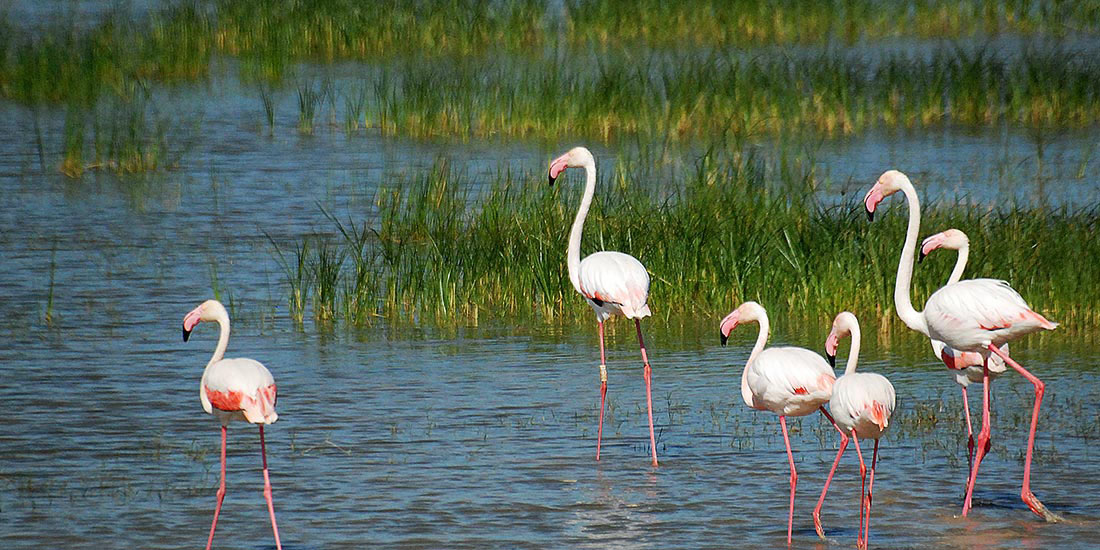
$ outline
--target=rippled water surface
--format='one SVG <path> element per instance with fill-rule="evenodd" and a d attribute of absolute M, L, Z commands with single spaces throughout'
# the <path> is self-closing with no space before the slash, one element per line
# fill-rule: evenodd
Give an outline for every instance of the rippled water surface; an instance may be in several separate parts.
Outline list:
<path fill-rule="evenodd" d="M 218 426 L 198 404 L 198 381 L 216 340 L 216 329 L 201 324 L 188 344 L 180 341 L 181 316 L 217 290 L 230 307 L 235 326 L 228 355 L 257 358 L 271 369 L 279 383 L 279 421 L 267 430 L 269 459 L 281 536 L 287 548 L 691 548 L 780 547 L 785 543 L 788 471 L 777 419 L 740 403 L 738 380 L 755 332 L 740 328 L 726 349 L 718 346 L 713 318 L 682 326 L 647 320 L 661 467 L 650 468 L 642 375 L 632 329 L 620 321 L 609 330 L 610 403 L 602 462 L 594 461 L 598 382 L 595 330 L 501 325 L 453 330 L 383 324 L 356 332 L 297 329 L 287 320 L 282 276 L 267 236 L 282 242 L 333 229 L 319 207 L 347 216 L 369 215 L 378 186 L 446 159 L 480 183 L 501 167 L 542 178 L 546 160 L 566 145 L 425 144 L 325 130 L 310 138 L 288 131 L 266 136 L 258 96 L 230 80 L 179 92 L 180 117 L 199 119 L 179 167 L 167 173 L 121 179 L 91 174 L 78 182 L 54 171 L 60 151 L 37 149 L 30 111 L 0 103 L 0 115 L 19 131 L 0 132 L 0 398 L 0 546 L 7 548 L 175 548 L 200 546 L 206 539 L 218 477 Z M 1032 387 L 1013 373 L 994 384 L 994 447 L 981 472 L 973 515 L 959 519 L 966 465 L 958 389 L 921 345 L 866 344 L 862 368 L 889 376 L 900 398 L 877 472 L 871 545 L 883 548 L 1089 548 L 1100 528 L 1100 455 L 1094 445 L 1100 434 L 1100 355 L 1071 330 L 1014 345 L 1014 354 L 1048 383 L 1034 463 L 1033 489 L 1066 523 L 1041 524 L 1018 499 Z M 822 194 L 858 193 L 887 166 L 914 167 L 928 199 L 1096 204 L 1095 133 L 1083 132 L 1044 137 L 1009 131 L 974 134 L 947 131 L 933 135 L 878 135 L 821 144 L 813 156 L 828 184 Z M 816 415 L 792 422 L 799 479 L 795 526 L 795 547 L 851 547 L 857 526 L 858 473 L 854 452 L 841 465 L 823 517 L 829 540 L 818 541 L 809 516 L 838 443 L 832 429 Z M 263 500 L 257 429 L 235 424 L 230 431 L 228 491 L 215 543 L 222 548 L 273 548 Z M 777 318 L 774 341 L 820 349 L 827 327 L 791 327 Z M 63 117 L 39 112 L 46 144 L 59 144 Z M 288 95 L 281 116 L 293 116 Z"/>

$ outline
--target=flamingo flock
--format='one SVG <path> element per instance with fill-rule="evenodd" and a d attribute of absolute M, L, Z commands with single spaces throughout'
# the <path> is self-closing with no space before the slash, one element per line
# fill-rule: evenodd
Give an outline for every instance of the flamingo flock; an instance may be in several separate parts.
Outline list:
<path fill-rule="evenodd" d="M 961 389 L 968 439 L 968 474 L 961 516 L 968 516 L 979 469 L 990 447 L 990 382 L 1011 367 L 1034 385 L 1035 393 L 1020 497 L 1030 510 L 1050 523 L 1063 519 L 1044 506 L 1030 489 L 1031 462 L 1044 383 L 1008 355 L 1008 342 L 1032 333 L 1057 328 L 1057 324 L 1036 313 L 1007 282 L 993 279 L 961 280 L 968 260 L 969 240 L 961 231 L 952 228 L 924 239 L 919 250 L 919 260 L 937 249 L 957 250 L 956 264 L 946 284 L 928 298 L 922 311 L 914 309 L 909 295 L 920 226 L 920 206 L 915 187 L 905 174 L 892 169 L 882 174 L 863 198 L 868 217 L 872 222 L 879 203 L 901 191 L 908 204 L 909 220 L 897 271 L 893 306 L 905 325 L 929 338 L 935 357 L 944 363 Z M 787 534 L 788 547 L 792 544 L 797 473 L 785 419 L 821 413 L 839 433 L 839 448 L 812 515 L 816 533 L 825 540 L 820 515 L 830 484 L 850 440 L 856 450 L 861 481 L 857 548 L 868 548 L 875 473 L 881 437 L 887 432 L 896 403 L 895 387 L 881 374 L 857 371 L 861 339 L 857 316 L 845 310 L 836 316 L 825 342 L 825 356 L 799 346 L 766 347 L 771 326 L 764 306 L 746 300 L 719 322 L 721 345 L 726 346 L 731 332 L 740 324 L 757 322 L 758 332 L 741 374 L 740 392 L 746 407 L 777 414 L 790 468 Z M 599 346 L 600 405 L 595 458 L 600 461 L 608 376 L 605 349 L 605 322 L 618 315 L 634 321 L 645 383 L 652 467 L 659 467 L 653 420 L 651 369 L 640 322 L 652 314 L 648 303 L 650 275 L 639 259 L 621 252 L 599 251 L 580 259 L 583 226 L 596 191 L 596 164 L 591 151 L 577 146 L 551 161 L 547 178 L 551 185 L 569 168 L 583 168 L 586 177 L 582 198 L 570 231 L 566 254 L 569 281 L 595 313 Z M 211 549 L 226 488 L 227 425 L 236 420 L 258 425 L 265 496 L 276 548 L 281 550 L 266 456 L 264 426 L 275 422 L 276 384 L 269 370 L 253 359 L 224 359 L 230 331 L 229 314 L 217 300 L 206 300 L 183 318 L 183 341 L 200 322 L 218 322 L 221 336 L 201 378 L 199 397 L 203 409 L 221 424 L 220 481 L 206 549 Z M 982 425 L 975 440 L 967 400 L 967 385 L 982 383 Z M 842 338 L 851 339 L 844 374 L 838 378 L 833 368 Z M 869 470 L 863 457 L 859 439 L 874 440 Z"/>

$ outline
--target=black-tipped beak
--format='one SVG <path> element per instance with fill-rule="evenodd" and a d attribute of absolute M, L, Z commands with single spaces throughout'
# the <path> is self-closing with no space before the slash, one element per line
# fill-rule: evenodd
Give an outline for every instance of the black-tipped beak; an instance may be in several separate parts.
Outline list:
<path fill-rule="evenodd" d="M 550 186 L 554 186 L 553 185 L 555 182 L 556 178 L 548 172 L 548 182 Z"/>
<path fill-rule="evenodd" d="M 830 367 L 835 369 L 836 363 L 836 357 L 837 356 L 826 353 L 826 356 L 830 365 Z"/>
<path fill-rule="evenodd" d="M 874 212 L 870 210 L 867 210 L 866 213 L 867 213 L 868 221 L 873 222 L 874 220 Z"/>
<path fill-rule="evenodd" d="M 182 330 L 182 337 L 184 342 L 187 342 L 191 333 L 191 331 L 190 331 L 185 328 L 183 329 Z"/>
<path fill-rule="evenodd" d="M 728 335 L 720 333 L 720 341 L 722 346 L 726 346 L 728 339 Z"/>
<path fill-rule="evenodd" d="M 918 263 L 922 262 L 924 257 L 926 256 L 925 251 L 924 253 L 923 249 L 919 251 L 918 256 Z"/>

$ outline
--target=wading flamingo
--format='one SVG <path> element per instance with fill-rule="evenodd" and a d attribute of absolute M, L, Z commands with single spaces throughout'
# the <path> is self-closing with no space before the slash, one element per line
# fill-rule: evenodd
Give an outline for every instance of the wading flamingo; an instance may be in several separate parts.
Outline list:
<path fill-rule="evenodd" d="M 1044 383 L 1011 358 L 1000 346 L 1011 340 L 1042 330 L 1052 330 L 1058 326 L 1032 310 L 1017 292 L 1005 281 L 986 279 L 965 280 L 942 287 L 927 299 L 924 311 L 915 311 L 910 299 L 910 288 L 920 217 L 918 196 L 908 177 L 895 169 L 882 174 L 866 195 L 864 201 L 868 216 L 872 221 L 877 205 L 887 197 L 899 191 L 905 194 L 909 208 L 909 222 L 897 273 L 894 298 L 897 314 L 907 326 L 958 351 L 979 353 L 986 361 L 983 367 L 983 425 L 976 441 L 976 451 L 967 486 L 962 515 L 967 516 L 980 463 L 985 454 L 990 435 L 989 378 L 988 358 L 991 353 L 999 356 L 1035 386 L 1035 401 L 1030 427 L 1021 497 L 1031 510 L 1048 522 L 1060 521 L 1060 517 L 1050 512 L 1030 491 L 1030 469 L 1038 416 L 1045 387 Z"/>
<path fill-rule="evenodd" d="M 770 411 L 778 414 L 790 465 L 790 496 L 787 541 L 791 545 L 794 500 L 798 477 L 794 463 L 785 420 L 786 416 L 806 416 L 819 409 L 835 427 L 835 422 L 823 406 L 831 397 L 836 375 L 822 356 L 807 349 L 796 347 L 774 347 L 763 349 L 768 339 L 770 326 L 765 309 L 757 302 L 749 301 L 742 304 L 722 320 L 720 326 L 721 344 L 725 345 L 732 330 L 741 323 L 755 321 L 759 324 L 758 337 L 744 368 L 741 379 L 741 392 L 744 402 L 753 409 Z"/>
<path fill-rule="evenodd" d="M 980 353 L 956 351 L 939 340 L 931 339 L 931 343 L 934 354 L 949 368 L 956 382 L 961 388 L 964 412 L 968 437 L 968 482 L 969 471 L 973 466 L 974 442 L 967 392 L 969 382 L 982 383 L 984 359 Z M 955 265 L 948 279 L 947 285 L 960 281 L 968 260 L 969 240 L 965 233 L 957 229 L 949 229 L 943 232 L 930 236 L 922 242 L 917 261 L 922 262 L 925 256 L 937 248 L 956 250 L 958 254 Z M 999 355 L 990 355 L 988 366 L 990 383 L 1007 369 L 1004 361 Z M 1009 353 L 1009 344 L 1005 343 L 1001 348 L 1005 353 Z M 987 440 L 985 453 L 989 451 L 990 441 Z"/>
<path fill-rule="evenodd" d="M 641 319 L 652 315 L 647 301 L 650 278 L 645 268 L 636 258 L 624 253 L 612 251 L 599 251 L 580 260 L 580 247 L 583 225 L 593 198 L 596 182 L 595 161 L 589 150 L 583 147 L 575 147 L 551 162 L 548 175 L 550 186 L 566 168 L 581 167 L 586 173 L 586 182 L 583 197 L 570 232 L 567 253 L 568 274 L 574 287 L 586 300 L 596 313 L 600 351 L 601 400 L 596 459 L 599 460 L 607 382 L 604 337 L 604 322 L 612 315 L 621 315 L 634 320 L 643 363 L 643 375 L 646 385 L 646 393 L 653 466 L 658 466 L 653 419 L 651 393 L 651 371 L 640 325 Z"/>
<path fill-rule="evenodd" d="M 836 380 L 828 406 L 841 432 L 841 444 L 813 514 L 816 531 L 821 538 L 825 539 L 820 520 L 820 512 L 832 478 L 848 443 L 849 433 L 860 461 L 861 490 L 860 511 L 860 527 L 857 533 L 857 547 L 866 548 L 869 540 L 869 526 L 873 489 L 873 482 L 878 453 L 879 439 L 886 430 L 896 403 L 895 392 L 891 383 L 881 374 L 856 372 L 861 338 L 858 321 L 852 313 L 845 311 L 837 315 L 825 343 L 826 354 L 831 365 L 835 366 L 835 359 L 840 338 L 851 335 L 851 346 L 844 374 Z M 869 481 L 859 445 L 859 438 L 875 440 Z"/>
<path fill-rule="evenodd" d="M 230 325 L 228 314 L 222 304 L 215 300 L 207 300 L 186 315 L 183 320 L 183 341 L 187 341 L 193 328 L 200 322 L 216 321 L 220 328 L 220 336 L 214 353 L 207 364 L 200 383 L 200 400 L 205 411 L 215 417 L 221 424 L 221 452 L 220 459 L 221 473 L 216 506 L 206 549 L 211 548 L 219 514 L 225 494 L 227 426 L 231 420 L 242 420 L 259 426 L 265 495 L 277 549 L 282 550 L 276 523 L 267 463 L 264 436 L 264 425 L 274 423 L 278 417 L 275 410 L 276 397 L 276 385 L 270 372 L 260 363 L 248 358 L 222 359 L 228 344 Z"/>

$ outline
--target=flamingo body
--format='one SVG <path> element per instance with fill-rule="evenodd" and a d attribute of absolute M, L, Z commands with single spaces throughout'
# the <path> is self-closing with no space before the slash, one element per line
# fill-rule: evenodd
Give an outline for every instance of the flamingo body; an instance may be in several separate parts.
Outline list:
<path fill-rule="evenodd" d="M 595 161 L 590 151 L 583 147 L 575 147 L 552 161 L 548 173 L 548 180 L 551 185 L 564 170 L 573 167 L 583 168 L 586 176 L 585 189 L 570 231 L 567 249 L 567 268 L 571 283 L 596 313 L 600 351 L 600 417 L 598 426 L 596 459 L 599 460 L 602 437 L 603 412 L 606 400 L 607 380 L 604 340 L 604 322 L 613 315 L 621 315 L 634 321 L 643 363 L 643 378 L 645 382 L 652 462 L 654 467 L 658 466 L 651 398 L 651 371 L 641 329 L 641 319 L 652 315 L 648 304 L 649 274 L 639 260 L 627 254 L 614 251 L 599 251 L 580 260 L 580 247 L 584 222 L 593 199 L 596 185 Z"/>
<path fill-rule="evenodd" d="M 835 318 L 825 346 L 830 363 L 834 363 L 840 338 L 851 336 L 851 346 L 845 372 L 835 383 L 829 405 L 832 416 L 841 436 L 840 446 L 813 515 L 816 532 L 824 540 L 824 532 L 821 526 L 820 514 L 830 483 L 851 436 L 859 458 L 861 479 L 860 524 L 857 534 L 857 547 L 864 550 L 868 547 L 870 514 L 873 497 L 873 483 L 880 438 L 889 426 L 889 419 L 896 405 L 896 398 L 893 386 L 883 375 L 856 372 L 861 339 L 858 321 L 854 314 L 844 311 Z M 859 444 L 860 437 L 874 439 L 874 448 L 870 471 L 869 483 Z"/>
<path fill-rule="evenodd" d="M 931 295 L 925 305 L 924 316 L 930 338 L 941 341 L 955 350 L 987 354 L 989 345 L 999 347 L 1012 340 L 1042 330 L 1052 330 L 1058 326 L 1032 310 L 1024 300 L 1006 281 L 990 279 L 973 279 L 956 282 L 943 287 Z"/>
<path fill-rule="evenodd" d="M 823 406 L 830 399 L 835 381 L 835 374 L 823 358 L 812 351 L 796 347 L 778 347 L 765 349 L 770 327 L 766 311 L 760 304 L 750 301 L 742 304 L 720 322 L 720 334 L 722 345 L 726 344 L 730 333 L 739 323 L 754 321 L 759 324 L 758 336 L 742 372 L 741 385 L 742 397 L 746 404 L 754 409 L 771 411 L 778 414 L 790 468 L 790 485 L 787 542 L 789 547 L 792 541 L 794 501 L 798 478 L 786 425 L 786 416 L 806 416 L 818 408 L 836 426 Z"/>
<path fill-rule="evenodd" d="M 942 341 L 931 339 L 931 345 L 934 353 L 948 368 L 956 383 L 965 389 L 971 382 L 981 384 L 983 381 L 983 358 L 981 353 L 958 351 L 948 346 Z M 1001 374 L 1005 372 L 1007 368 L 1003 359 L 996 355 L 990 355 L 988 365 L 989 377 L 991 381 Z M 1003 348 L 1007 352 L 1008 344 L 1006 343 Z"/>
<path fill-rule="evenodd" d="M 219 420 L 221 424 L 220 484 L 216 496 L 216 504 L 206 549 L 211 550 L 220 511 L 226 491 L 226 465 L 227 425 L 234 420 L 241 420 L 258 425 L 259 429 L 264 482 L 264 495 L 267 505 L 277 549 L 282 550 L 274 510 L 272 492 L 266 458 L 266 449 L 264 435 L 264 425 L 274 423 L 278 418 L 275 409 L 277 391 L 274 379 L 269 370 L 257 361 L 245 358 L 224 359 L 230 332 L 229 316 L 222 304 L 215 300 L 207 300 L 186 315 L 183 321 L 183 340 L 187 342 L 194 327 L 203 321 L 219 323 L 220 335 L 216 348 L 204 371 L 200 384 L 200 401 L 205 411 Z"/>
<path fill-rule="evenodd" d="M 241 420 L 255 424 L 270 424 L 275 422 L 278 418 L 275 408 L 277 393 L 273 377 L 266 367 L 257 361 L 245 358 L 223 359 L 209 366 L 203 376 L 200 386 L 200 400 L 205 411 L 213 415 L 225 424 L 233 420 Z"/>
<path fill-rule="evenodd" d="M 940 340 L 930 339 L 934 355 L 945 364 L 956 383 L 962 388 L 964 404 L 966 400 L 966 389 L 971 382 L 982 383 L 984 374 L 983 369 L 984 358 L 981 353 L 955 350 Z M 936 249 L 943 248 L 957 251 L 956 263 L 947 281 L 948 285 L 961 281 L 969 256 L 969 238 L 960 230 L 952 228 L 930 236 L 922 242 L 918 257 L 919 261 Z M 988 373 L 991 382 L 1007 369 L 1004 361 L 1000 356 L 993 354 L 988 359 Z M 968 432 L 970 431 L 969 412 L 968 407 L 966 413 Z M 1008 351 L 1007 342 L 1001 349 Z"/>
<path fill-rule="evenodd" d="M 889 424 L 889 419 L 896 405 L 896 398 L 893 386 L 884 376 L 874 373 L 853 372 L 839 377 L 834 384 L 832 397 L 829 402 L 829 409 L 839 427 L 846 432 L 854 432 L 860 438 L 878 439 L 886 430 Z"/>
<path fill-rule="evenodd" d="M 805 416 L 814 412 L 830 400 L 836 378 L 834 373 L 822 356 L 807 349 L 798 347 L 771 347 L 761 351 L 754 361 L 746 367 L 746 378 L 752 401 L 745 401 L 752 408 L 769 411 L 786 416 Z"/>
<path fill-rule="evenodd" d="M 583 294 L 601 322 L 613 315 L 620 315 L 630 319 L 640 319 L 652 315 L 647 302 L 650 277 L 642 263 L 631 255 L 614 251 L 600 251 L 587 256 L 579 263 L 578 292 Z"/>
<path fill-rule="evenodd" d="M 968 514 L 980 465 L 990 445 L 989 372 L 987 359 L 994 354 L 1031 382 L 1036 390 L 1025 459 L 1021 498 L 1035 514 L 1049 522 L 1061 521 L 1061 517 L 1050 512 L 1030 490 L 1030 470 L 1038 419 L 1045 385 L 1041 380 L 1009 356 L 1002 346 L 1011 340 L 1041 330 L 1053 330 L 1058 326 L 1032 310 L 1017 292 L 1005 280 L 979 279 L 951 283 L 932 294 L 926 302 L 924 311 L 915 311 L 909 295 L 914 263 L 914 250 L 920 223 L 920 206 L 916 191 L 908 177 L 895 169 L 883 173 L 864 197 L 866 210 L 871 221 L 878 204 L 887 197 L 899 191 L 904 193 L 909 209 L 909 219 L 895 283 L 894 301 L 897 314 L 908 327 L 942 343 L 956 352 L 971 352 L 980 354 L 983 359 L 983 424 L 977 438 L 975 452 L 971 466 L 962 511 L 964 518 Z M 922 246 L 922 256 L 928 247 L 935 248 L 935 240 L 944 234 L 928 238 Z M 955 271 L 961 276 L 958 264 Z"/>

